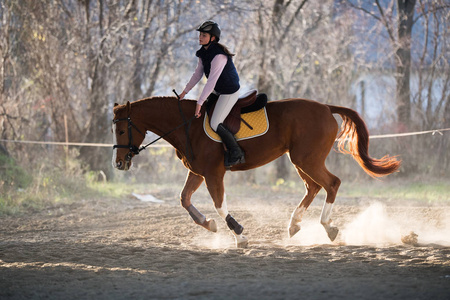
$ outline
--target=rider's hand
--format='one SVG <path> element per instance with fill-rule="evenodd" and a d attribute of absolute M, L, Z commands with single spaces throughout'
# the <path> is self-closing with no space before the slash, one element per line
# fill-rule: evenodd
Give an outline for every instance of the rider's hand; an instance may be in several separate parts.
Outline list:
<path fill-rule="evenodd" d="M 195 117 L 198 118 L 201 116 L 201 105 L 197 104 L 196 106 Z"/>
<path fill-rule="evenodd" d="M 179 96 L 179 100 L 183 100 L 186 94 L 186 93 L 184 90 Z"/>

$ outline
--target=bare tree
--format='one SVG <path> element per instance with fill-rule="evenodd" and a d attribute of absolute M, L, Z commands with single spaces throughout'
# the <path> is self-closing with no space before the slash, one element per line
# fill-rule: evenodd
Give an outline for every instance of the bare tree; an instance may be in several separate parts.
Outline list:
<path fill-rule="evenodd" d="M 423 1 L 419 1 L 418 10 L 420 13 L 415 21 L 423 30 L 422 38 L 416 44 L 421 46 L 419 59 L 414 63 L 412 67 L 418 78 L 417 88 L 417 92 L 412 99 L 415 115 L 422 120 L 421 128 L 426 129 L 430 129 L 445 126 L 446 119 L 443 115 L 447 104 L 450 93 L 450 48 L 450 34 L 449 25 L 450 17 L 445 10 L 445 4 L 440 1 L 427 2 Z M 450 2 L 446 7 L 450 9 Z"/>
<path fill-rule="evenodd" d="M 178 60 L 173 68 L 168 66 L 176 60 L 174 53 L 184 44 L 181 38 L 195 30 L 199 22 L 192 22 L 192 16 L 198 15 L 198 11 L 205 12 L 205 18 L 227 13 L 230 5 L 189 1 L 155 1 L 133 0 L 122 1 L 98 0 L 61 0 L 50 2 L 24 0 L 19 4 L 15 1 L 1 0 L 1 16 L 2 20 L 0 41 L 1 61 L 0 68 L 2 99 L 0 106 L 1 122 L 9 126 L 2 126 L 2 137 L 15 139 L 20 136 L 30 140 L 36 139 L 65 140 L 64 115 L 68 121 L 70 141 L 97 142 L 110 142 L 110 127 L 111 109 L 114 102 L 132 101 L 145 96 L 149 96 L 166 84 L 174 82 L 175 77 L 170 75 L 186 61 Z M 81 148 L 80 159 L 93 170 L 109 168 L 110 149 Z"/>
<path fill-rule="evenodd" d="M 33 1 L 0 0 L 0 133 L 2 139 L 14 139 L 64 141 L 65 135 L 64 118 L 68 121 L 69 141 L 110 142 L 111 110 L 114 102 L 122 103 L 157 94 L 168 94 L 172 88 L 182 88 L 196 64 L 194 53 L 198 46 L 195 28 L 206 19 L 215 19 L 223 28 L 223 41 L 237 54 L 234 59 L 240 75 L 242 86 L 255 87 L 268 94 L 271 100 L 294 97 L 300 97 L 354 107 L 351 91 L 361 69 L 372 70 L 376 68 L 355 53 L 364 53 L 371 44 L 355 32 L 355 20 L 361 19 L 357 12 L 370 13 L 383 30 L 391 41 L 389 51 L 376 49 L 395 67 L 394 75 L 410 69 L 410 107 L 403 111 L 412 113 L 414 119 L 419 118 L 424 129 L 445 124 L 449 113 L 449 74 L 448 57 L 449 39 L 447 2 L 440 0 L 417 0 L 414 15 L 409 5 L 404 7 L 405 15 L 400 20 L 394 0 L 387 6 L 382 2 L 374 2 L 376 10 L 368 10 L 358 2 L 336 1 L 315 2 L 304 0 L 225 1 L 213 0 L 203 1 L 83 0 Z M 81 148 L 79 159 L 92 170 L 108 170 L 111 149 Z M 2 146 L 23 161 L 35 161 L 30 146 L 9 143 Z M 62 148 L 47 145 L 46 149 L 56 157 Z M 277 178 L 287 176 L 282 160 Z M 425 32 L 418 39 L 410 25 Z M 413 49 L 410 54 L 399 51 L 400 47 Z M 409 15 L 416 16 L 411 25 Z M 408 36 L 416 39 L 412 46 Z M 406 112 L 402 118 L 409 118 Z"/>
<path fill-rule="evenodd" d="M 435 128 L 450 128 L 450 56 L 450 31 L 449 27 L 450 17 L 448 11 L 450 7 L 450 3 L 443 1 L 424 1 L 420 0 L 418 4 L 418 15 L 416 21 L 423 31 L 422 38 L 417 44 L 422 47 L 418 61 L 413 64 L 413 69 L 417 75 L 418 79 L 417 88 L 417 93 L 413 98 L 413 111 L 414 115 L 417 119 L 422 121 L 421 128 L 429 130 Z M 448 153 L 448 139 L 443 138 L 435 139 L 429 137 L 427 149 L 422 150 L 422 155 L 427 156 L 427 152 L 431 150 L 438 155 L 430 156 L 437 158 L 431 163 L 438 174 L 445 174 L 449 168 L 450 164 L 450 156 Z"/>
<path fill-rule="evenodd" d="M 396 99 L 397 119 L 400 130 L 425 129 L 430 129 L 443 126 L 445 122 L 445 108 L 449 98 L 450 83 L 449 56 L 449 29 L 449 18 L 448 11 L 450 7 L 449 1 L 433 0 L 401 0 L 385 2 L 376 0 L 371 3 L 359 1 L 346 1 L 351 7 L 372 17 L 383 29 L 391 49 L 377 49 L 381 53 L 385 53 L 390 66 L 394 65 L 393 76 L 396 82 Z M 404 173 L 416 172 L 425 164 L 425 160 L 418 160 L 417 156 L 428 157 L 426 164 L 440 168 L 448 159 L 445 143 L 445 139 L 438 140 L 426 137 L 419 139 L 412 138 L 408 141 L 398 141 L 398 147 L 403 148 L 415 147 L 416 151 L 404 151 L 404 160 L 410 162 L 403 165 Z M 427 154 L 432 148 L 434 153 L 439 153 L 439 160 L 433 159 L 438 156 Z M 423 148 L 424 138 L 428 147 Z M 426 169 L 428 173 L 435 167 Z"/>
<path fill-rule="evenodd" d="M 411 56 L 412 30 L 415 23 L 414 15 L 416 6 L 416 0 L 403 0 L 391 1 L 386 4 L 382 3 L 378 0 L 373 1 L 377 10 L 372 9 L 372 6 L 368 3 L 364 4 L 360 1 L 349 1 L 348 2 L 350 6 L 365 13 L 380 22 L 384 27 L 386 31 L 394 53 L 395 74 L 396 84 L 397 114 L 399 122 L 406 125 L 410 125 L 411 115 L 411 89 L 410 85 L 412 60 Z M 450 7 L 443 1 L 420 1 L 421 10 L 426 19 L 428 19 L 427 15 L 431 12 L 440 10 Z M 426 49 L 428 42 L 426 42 L 421 62 L 424 62 L 424 54 L 429 52 Z M 430 6 L 430 11 L 426 11 L 428 6 Z"/>
<path fill-rule="evenodd" d="M 246 39 L 251 38 L 251 42 L 240 48 L 237 56 L 238 66 L 242 75 L 252 78 L 259 91 L 267 93 L 272 100 L 295 97 L 309 98 L 325 102 L 331 102 L 341 104 L 351 104 L 351 98 L 348 93 L 354 75 L 353 70 L 353 57 L 348 47 L 352 43 L 350 22 L 345 12 L 336 11 L 332 1 L 325 2 L 291 1 L 262 1 L 255 7 L 251 17 L 243 25 Z M 277 178 L 287 178 L 288 171 L 286 165 L 287 157 L 277 161 Z"/>

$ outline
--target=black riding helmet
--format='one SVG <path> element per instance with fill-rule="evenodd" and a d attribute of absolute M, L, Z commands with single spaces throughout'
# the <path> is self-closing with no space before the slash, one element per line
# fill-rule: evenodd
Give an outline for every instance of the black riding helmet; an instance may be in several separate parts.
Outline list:
<path fill-rule="evenodd" d="M 210 34 L 211 35 L 216 37 L 216 41 L 218 42 L 220 38 L 221 32 L 219 25 L 213 21 L 208 20 L 208 21 L 203 22 L 197 29 L 197 31 L 201 32 L 205 32 Z"/>

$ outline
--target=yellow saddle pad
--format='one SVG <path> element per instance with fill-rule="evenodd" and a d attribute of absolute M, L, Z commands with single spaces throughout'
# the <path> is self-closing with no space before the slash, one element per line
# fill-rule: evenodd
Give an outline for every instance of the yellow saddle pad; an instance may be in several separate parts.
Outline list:
<path fill-rule="evenodd" d="M 235 136 L 238 141 L 252 138 L 257 137 L 263 135 L 267 132 L 269 128 L 269 124 L 266 110 L 267 109 L 263 108 L 257 111 L 248 113 L 241 115 L 241 118 L 245 120 L 254 129 L 250 129 L 245 123 L 241 121 L 240 129 Z M 203 124 L 204 130 L 208 137 L 217 142 L 221 142 L 221 138 L 210 126 L 209 118 L 207 113 L 204 118 L 204 122 Z"/>

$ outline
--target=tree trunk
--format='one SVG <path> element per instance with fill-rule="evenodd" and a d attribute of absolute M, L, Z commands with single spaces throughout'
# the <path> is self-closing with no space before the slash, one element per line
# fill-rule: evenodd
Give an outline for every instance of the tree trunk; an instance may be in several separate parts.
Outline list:
<path fill-rule="evenodd" d="M 443 178 L 447 177 L 448 179 L 450 164 L 450 156 L 448 151 L 448 147 L 450 146 L 448 139 L 442 138 L 441 137 L 442 143 L 440 148 L 440 152 L 438 162 L 437 169 L 440 170 L 440 175 L 444 177 Z M 444 110 L 444 128 L 450 128 L 450 94 L 447 98 L 446 104 Z M 443 134 L 448 134 L 448 132 L 447 132 Z"/>
<path fill-rule="evenodd" d="M 93 38 L 89 29 L 91 22 L 90 17 L 89 0 L 85 4 L 86 30 L 86 46 L 89 50 L 88 55 L 88 60 L 92 67 L 88 72 L 91 83 L 89 90 L 89 99 L 87 113 L 91 117 L 84 129 L 86 133 L 84 137 L 84 142 L 107 142 L 109 137 L 108 109 L 107 98 L 105 94 L 106 88 L 107 69 L 101 59 L 100 53 L 102 53 L 104 44 L 104 38 L 96 50 L 93 45 Z M 80 147 L 80 156 L 83 162 L 88 165 L 90 170 L 97 171 L 102 171 L 108 174 L 111 172 L 110 153 L 110 149 L 94 147 Z M 100 38 L 102 38 L 103 27 L 101 23 L 98 23 L 100 34 Z M 99 6 L 99 15 L 102 16 L 103 12 L 103 4 Z M 99 0 L 100 4 L 104 1 Z"/>
<path fill-rule="evenodd" d="M 397 0 L 398 6 L 398 19 L 399 23 L 398 30 L 398 47 L 396 53 L 396 81 L 397 85 L 396 90 L 398 122 L 408 127 L 411 117 L 410 86 L 411 56 L 411 35 L 413 23 L 414 11 L 416 0 Z"/>

